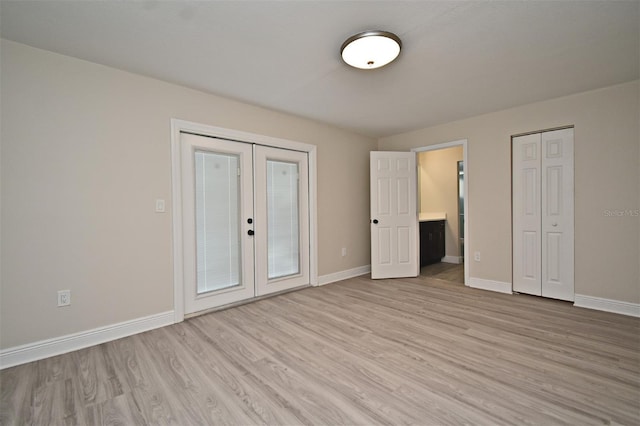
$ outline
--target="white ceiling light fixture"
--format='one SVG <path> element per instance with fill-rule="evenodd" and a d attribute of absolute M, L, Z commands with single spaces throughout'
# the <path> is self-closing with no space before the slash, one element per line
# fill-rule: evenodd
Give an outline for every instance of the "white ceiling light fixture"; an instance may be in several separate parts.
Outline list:
<path fill-rule="evenodd" d="M 402 44 L 400 38 L 396 35 L 390 32 L 382 31 L 367 31 L 350 36 L 343 44 L 341 48 L 341 54 L 344 61 L 350 66 L 361 69 L 376 69 L 388 64 L 397 58 L 400 52 Z"/>

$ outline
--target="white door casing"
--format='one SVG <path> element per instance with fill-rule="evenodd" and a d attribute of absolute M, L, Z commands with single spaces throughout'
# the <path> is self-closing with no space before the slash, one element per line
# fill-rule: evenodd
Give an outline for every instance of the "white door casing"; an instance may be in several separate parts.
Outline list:
<path fill-rule="evenodd" d="M 573 128 L 568 128 L 513 138 L 513 291 L 570 301 L 574 301 L 574 209 L 573 158 Z"/>
<path fill-rule="evenodd" d="M 370 153 L 371 231 L 371 275 L 373 279 L 408 277 L 414 277 L 419 274 L 417 188 L 416 154 L 412 152 L 395 152 L 375 151 Z"/>

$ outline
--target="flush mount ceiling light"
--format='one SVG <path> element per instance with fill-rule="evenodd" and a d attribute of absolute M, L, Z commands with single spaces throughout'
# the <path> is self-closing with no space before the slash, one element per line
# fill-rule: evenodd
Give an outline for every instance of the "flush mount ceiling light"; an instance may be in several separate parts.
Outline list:
<path fill-rule="evenodd" d="M 396 35 L 392 33 L 384 31 L 366 31 L 349 37 L 343 44 L 341 48 L 341 54 L 344 61 L 351 66 L 361 69 L 372 69 L 379 68 L 391 62 L 396 59 L 400 52 L 402 44 L 400 38 Z"/>

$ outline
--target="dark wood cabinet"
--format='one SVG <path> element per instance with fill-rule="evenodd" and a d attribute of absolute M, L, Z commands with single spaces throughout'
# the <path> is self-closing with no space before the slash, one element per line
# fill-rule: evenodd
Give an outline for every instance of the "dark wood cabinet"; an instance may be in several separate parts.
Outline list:
<path fill-rule="evenodd" d="M 430 221 L 420 222 L 420 266 L 424 266 L 430 264 L 440 262 L 445 255 L 445 238 L 444 236 L 445 220 L 437 220 L 435 221 Z"/>

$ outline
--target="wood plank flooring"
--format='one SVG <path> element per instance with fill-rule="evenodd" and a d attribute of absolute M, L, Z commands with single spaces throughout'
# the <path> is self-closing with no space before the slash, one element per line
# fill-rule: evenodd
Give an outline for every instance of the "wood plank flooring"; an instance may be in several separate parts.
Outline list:
<path fill-rule="evenodd" d="M 432 264 L 421 267 L 420 272 L 421 276 L 453 282 L 455 283 L 464 284 L 464 264 L 454 264 L 442 262 Z"/>
<path fill-rule="evenodd" d="M 640 425 L 640 319 L 578 308 L 572 304 L 528 296 L 497 294 L 428 278 L 372 281 L 365 276 L 317 288 L 305 289 L 199 317 L 174 325 L 60 356 L 0 371 L 0 424 L 175 425 L 247 425 L 258 424 L 281 425 L 406 424 L 433 425 L 464 424 L 491 425 L 514 424 L 605 424 Z"/>

